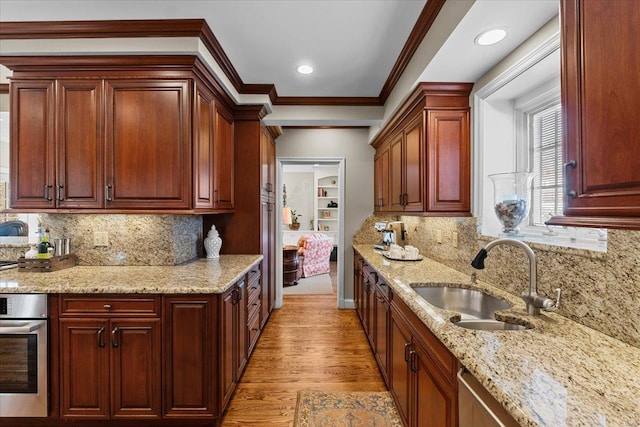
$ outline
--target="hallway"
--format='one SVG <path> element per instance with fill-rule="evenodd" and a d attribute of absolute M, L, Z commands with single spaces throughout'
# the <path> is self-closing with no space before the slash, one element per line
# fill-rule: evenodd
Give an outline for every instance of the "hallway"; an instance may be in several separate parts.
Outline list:
<path fill-rule="evenodd" d="M 274 310 L 263 332 L 224 417 L 222 426 L 293 426 L 297 391 L 304 389 L 331 391 L 387 391 L 355 311 L 337 309 L 335 295 L 315 295 L 311 296 L 286 296 L 282 309 Z"/>

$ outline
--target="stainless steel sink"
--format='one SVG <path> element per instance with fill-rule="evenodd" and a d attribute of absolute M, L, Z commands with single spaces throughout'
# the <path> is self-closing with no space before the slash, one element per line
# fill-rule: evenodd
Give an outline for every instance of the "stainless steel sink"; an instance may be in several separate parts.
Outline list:
<path fill-rule="evenodd" d="M 466 320 L 462 320 L 458 322 L 454 322 L 454 324 L 460 327 L 468 329 L 477 330 L 487 330 L 491 331 L 500 330 L 524 330 L 531 329 L 530 326 L 511 323 L 501 321 L 492 319 L 468 319 Z"/>
<path fill-rule="evenodd" d="M 508 309 L 513 306 L 508 302 L 476 290 L 445 286 L 427 287 L 416 286 L 412 288 L 430 304 L 442 309 L 453 311 L 460 313 L 462 319 L 494 319 L 496 311 Z"/>

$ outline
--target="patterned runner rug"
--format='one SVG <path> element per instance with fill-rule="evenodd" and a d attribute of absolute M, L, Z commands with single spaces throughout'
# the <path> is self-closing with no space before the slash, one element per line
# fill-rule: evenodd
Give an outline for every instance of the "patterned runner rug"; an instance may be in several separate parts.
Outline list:
<path fill-rule="evenodd" d="M 358 426 L 375 427 L 403 427 L 391 396 L 389 392 L 324 392 L 303 390 L 298 392 L 294 427 L 354 427 Z"/>

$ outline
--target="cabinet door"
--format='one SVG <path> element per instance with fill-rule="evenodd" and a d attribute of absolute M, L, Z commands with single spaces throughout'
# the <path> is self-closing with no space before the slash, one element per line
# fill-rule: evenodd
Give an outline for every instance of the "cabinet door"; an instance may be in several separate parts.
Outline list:
<path fill-rule="evenodd" d="M 372 279 L 371 276 L 367 276 L 364 283 L 366 303 L 366 326 L 367 336 L 372 349 L 375 349 L 375 330 L 376 326 L 375 323 L 375 280 Z"/>
<path fill-rule="evenodd" d="M 425 173 L 426 157 L 423 131 L 422 114 L 413 120 L 406 128 L 404 132 L 404 143 L 403 166 L 404 176 L 403 180 L 404 186 L 404 198 L 403 203 L 405 211 L 424 211 L 425 186 Z"/>
<path fill-rule="evenodd" d="M 404 174 L 403 170 L 404 166 L 403 155 L 403 134 L 401 133 L 392 139 L 389 148 L 390 182 L 389 186 L 390 190 L 390 206 L 392 211 L 402 211 L 404 208 Z"/>
<path fill-rule="evenodd" d="M 215 107 L 213 94 L 207 89 L 201 85 L 195 87 L 193 119 L 193 126 L 194 186 L 194 207 L 202 209 L 213 209 L 215 197 L 214 190 L 214 113 Z"/>
<path fill-rule="evenodd" d="M 215 389 L 217 371 L 214 366 L 215 320 L 215 308 L 211 296 L 173 296 L 165 298 L 163 309 L 163 343 L 164 359 L 163 365 L 164 413 L 165 417 L 177 417 L 187 415 L 215 416 L 217 412 Z"/>
<path fill-rule="evenodd" d="M 190 82 L 185 80 L 140 80 L 106 80 L 106 208 L 165 209 L 185 209 L 190 207 L 190 185 L 192 177 L 191 169 Z"/>
<path fill-rule="evenodd" d="M 463 110 L 429 110 L 427 114 L 427 143 L 429 155 L 429 165 L 427 169 L 428 195 L 427 211 L 432 212 L 451 212 L 470 213 L 470 148 L 469 125 L 469 112 L 467 108 Z"/>
<path fill-rule="evenodd" d="M 390 317 L 390 341 L 389 345 L 390 353 L 389 373 L 390 391 L 394 397 L 399 414 L 403 421 L 404 425 L 409 425 L 410 414 L 411 382 L 411 373 L 409 367 L 409 354 L 412 349 L 412 337 L 403 318 L 392 306 Z"/>
<path fill-rule="evenodd" d="M 410 354 L 410 367 L 413 374 L 413 394 L 412 402 L 414 406 L 411 410 L 412 421 L 409 425 L 418 426 L 443 427 L 457 427 L 457 391 L 439 372 L 435 364 L 431 361 L 427 351 L 418 341 L 414 340 L 413 348 Z"/>
<path fill-rule="evenodd" d="M 363 285 L 362 262 L 362 257 L 354 253 L 354 302 L 357 314 L 361 322 L 364 322 L 363 309 Z"/>
<path fill-rule="evenodd" d="M 216 102 L 215 111 L 215 131 L 214 146 L 215 150 L 214 157 L 214 208 L 223 210 L 233 209 L 234 205 L 234 149 L 233 144 L 234 132 L 232 116 L 220 105 Z"/>
<path fill-rule="evenodd" d="M 275 185 L 275 142 L 267 130 L 261 128 L 260 138 L 261 152 L 261 195 L 270 197 L 274 197 Z"/>
<path fill-rule="evenodd" d="M 220 359 L 220 367 L 219 371 L 220 379 L 220 391 L 221 403 L 220 408 L 225 407 L 232 394 L 236 384 L 237 378 L 237 371 L 235 363 L 237 351 L 236 344 L 237 340 L 236 336 L 237 324 L 236 295 L 237 291 L 234 286 L 221 296 L 220 313 L 220 347 L 219 351 Z"/>
<path fill-rule="evenodd" d="M 55 183 L 55 159 L 54 130 L 55 117 L 54 110 L 54 82 L 49 80 L 35 81 L 22 81 L 17 80 L 11 82 L 10 91 L 10 108 L 11 120 L 10 139 L 11 163 L 10 168 L 11 208 L 51 208 L 55 207 L 54 187 Z"/>
<path fill-rule="evenodd" d="M 235 333 L 237 337 L 237 354 L 236 365 L 237 375 L 236 379 L 238 380 L 244 369 L 248 360 L 249 339 L 248 338 L 248 311 L 246 297 L 246 280 L 243 279 L 237 283 L 237 293 L 236 308 L 237 312 L 235 329 Z"/>
<path fill-rule="evenodd" d="M 160 319 L 123 319 L 111 321 L 111 376 L 113 408 L 113 418 L 125 418 L 129 417 L 144 418 L 161 418 L 161 370 Z"/>
<path fill-rule="evenodd" d="M 110 396 L 109 351 L 110 347 L 109 324 L 108 320 L 86 319 L 71 319 L 60 319 L 60 402 L 61 418 L 75 417 L 99 419 L 108 419 L 110 415 Z"/>
<path fill-rule="evenodd" d="M 375 317 L 374 342 L 375 344 L 374 353 L 380 368 L 381 373 L 386 384 L 389 384 L 388 379 L 388 344 L 389 318 L 390 308 L 389 303 L 386 299 L 376 288 L 374 303 L 375 307 Z"/>
<path fill-rule="evenodd" d="M 264 326 L 275 304 L 275 269 L 274 265 L 275 245 L 275 235 L 276 231 L 274 205 L 273 200 L 268 198 L 261 198 L 261 242 L 263 258 L 262 265 L 262 290 L 261 313 L 261 326 Z"/>
<path fill-rule="evenodd" d="M 564 161 L 573 165 L 565 168 L 566 193 L 564 214 L 568 216 L 611 217 L 617 218 L 587 218 L 583 221 L 567 218 L 559 224 L 567 225 L 588 225 L 619 228 L 640 228 L 640 125 L 638 103 L 640 95 L 638 83 L 638 64 L 628 59 L 638 51 L 638 23 L 640 19 L 640 9 L 636 0 L 604 1 L 564 0 L 561 4 L 563 50 L 562 55 L 562 100 L 565 126 Z"/>
<path fill-rule="evenodd" d="M 103 128 L 104 104 L 102 85 L 102 80 L 58 80 L 57 85 L 58 128 L 56 198 L 58 208 L 104 208 L 104 132 Z"/>
<path fill-rule="evenodd" d="M 385 146 L 380 148 L 376 154 L 374 161 L 374 202 L 375 204 L 374 209 L 379 212 L 388 211 L 391 209 L 390 202 L 390 194 L 389 190 L 390 176 L 390 163 L 389 146 Z"/>

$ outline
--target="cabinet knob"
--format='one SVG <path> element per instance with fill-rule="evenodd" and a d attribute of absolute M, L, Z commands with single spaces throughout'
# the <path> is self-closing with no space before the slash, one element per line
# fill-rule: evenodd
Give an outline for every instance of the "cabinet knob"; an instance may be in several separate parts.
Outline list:
<path fill-rule="evenodd" d="M 113 307 L 109 304 L 104 304 L 103 307 L 105 310 L 111 310 L 112 308 Z"/>

